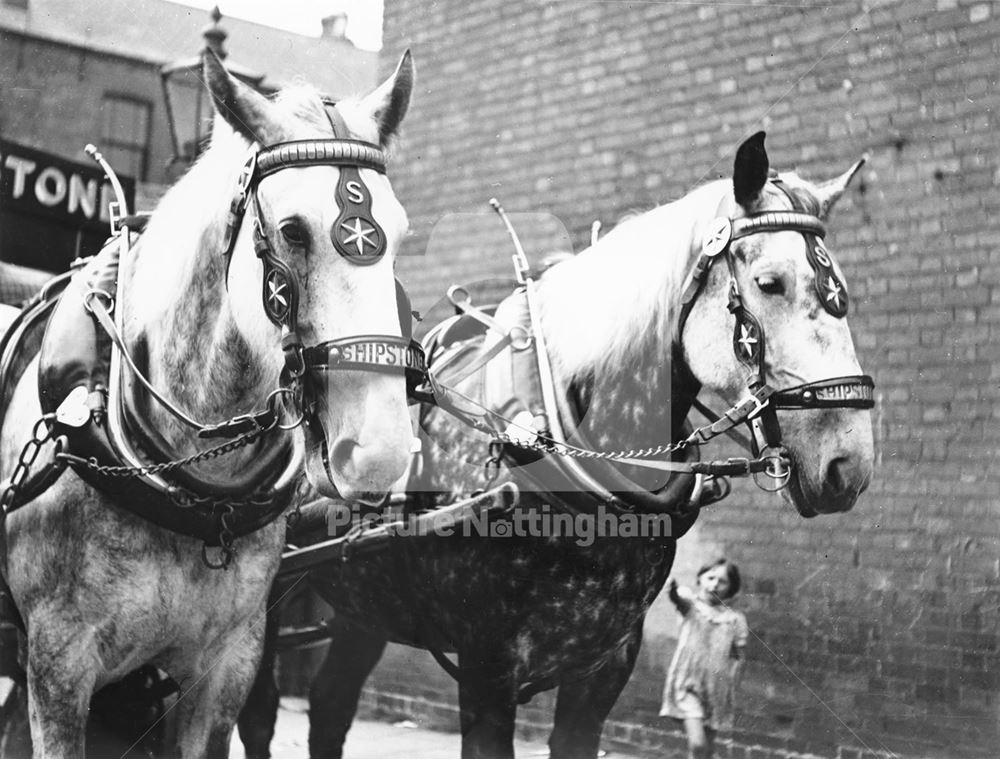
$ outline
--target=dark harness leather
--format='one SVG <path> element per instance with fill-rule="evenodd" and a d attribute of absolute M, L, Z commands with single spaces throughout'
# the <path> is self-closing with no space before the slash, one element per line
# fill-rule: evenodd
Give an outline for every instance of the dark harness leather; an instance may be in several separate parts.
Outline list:
<path fill-rule="evenodd" d="M 404 288 L 396 281 L 397 309 L 404 337 L 385 335 L 353 336 L 306 347 L 298 336 L 299 283 L 292 268 L 274 252 L 256 190 L 261 180 L 285 168 L 330 165 L 340 168 L 337 192 L 340 214 L 333 239 L 337 252 L 355 265 L 372 265 L 386 253 L 387 240 L 371 213 L 371 195 L 359 172 L 362 168 L 385 173 L 385 156 L 378 146 L 337 136 L 348 132 L 333 104 L 327 103 L 334 138 L 284 143 L 262 149 L 254 146 L 242 172 L 230 210 L 224 245 L 227 274 L 239 229 L 249 207 L 253 205 L 253 248 L 263 264 L 262 301 L 266 316 L 281 329 L 285 357 L 284 384 L 269 396 L 265 408 L 218 424 L 195 423 L 162 397 L 144 378 L 145 346 L 141 336 L 130 351 L 111 317 L 120 255 L 130 249 L 131 231 L 125 226 L 89 264 L 68 282 L 58 301 L 46 302 L 45 309 L 53 310 L 40 351 L 39 397 L 44 413 L 53 415 L 52 435 L 56 440 L 56 462 L 20 488 L 8 508 L 16 508 L 38 496 L 69 464 L 82 478 L 110 496 L 116 504 L 159 526 L 214 546 L 253 532 L 271 522 L 290 505 L 302 468 L 290 435 L 278 428 L 278 398 L 289 395 L 299 399 L 307 424 L 314 408 L 309 398 L 310 374 L 345 369 L 405 374 L 413 386 L 424 376 L 422 348 L 412 340 L 412 312 Z M 242 438 L 217 447 L 220 455 L 240 445 L 256 446 L 258 454 L 250 468 L 221 481 L 202 478 L 170 458 L 171 447 L 148 422 L 144 410 L 156 401 L 204 437 Z M 135 457 L 124 454 L 106 422 L 110 404 L 118 402 L 127 436 L 143 450 L 143 466 L 127 466 Z M 134 382 L 120 382 L 120 393 L 108 392 L 116 386 L 113 357 L 115 350 L 127 360 Z M 13 384 L 12 378 L 0 375 L 0 390 Z"/>

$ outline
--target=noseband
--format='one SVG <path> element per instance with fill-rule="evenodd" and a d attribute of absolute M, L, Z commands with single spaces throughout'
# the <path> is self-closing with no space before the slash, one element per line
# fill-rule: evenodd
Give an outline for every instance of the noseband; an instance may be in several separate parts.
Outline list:
<path fill-rule="evenodd" d="M 403 337 L 388 335 L 369 335 L 341 338 L 306 347 L 300 338 L 298 321 L 299 283 L 293 269 L 276 255 L 271 243 L 258 194 L 259 182 L 284 169 L 334 165 L 340 169 L 336 192 L 340 213 L 334 224 L 332 238 L 336 251 L 352 264 L 359 266 L 374 265 L 384 256 L 388 245 L 385 234 L 372 215 L 370 192 L 360 174 L 360 168 L 386 174 L 385 155 L 381 148 L 371 143 L 337 137 L 337 133 L 346 134 L 347 128 L 336 108 L 329 107 L 326 112 L 334 131 L 334 138 L 293 141 L 253 149 L 243 168 L 231 206 L 223 247 L 226 260 L 226 281 L 237 236 L 249 205 L 253 205 L 253 240 L 255 253 L 263 264 L 262 293 L 263 309 L 269 320 L 281 329 L 281 341 L 287 373 L 296 381 L 308 371 L 354 370 L 405 374 L 409 385 L 414 386 L 426 375 L 425 359 L 421 346 L 411 339 L 412 319 L 409 300 L 401 284 L 396 280 L 397 305 Z"/>
<path fill-rule="evenodd" d="M 832 260 L 822 241 L 827 229 L 819 218 L 807 212 L 797 198 L 783 186 L 780 179 L 771 177 L 771 181 L 792 203 L 793 211 L 768 211 L 743 217 L 721 217 L 712 222 L 704 239 L 701 253 L 690 273 L 682 296 L 678 334 L 682 335 L 685 323 L 714 263 L 724 257 L 730 272 L 728 310 L 736 317 L 732 344 L 735 357 L 751 371 L 746 384 L 753 401 L 746 416 L 747 420 L 759 419 L 764 442 L 764 450 L 781 450 L 781 432 L 776 413 L 778 409 L 854 408 L 869 409 L 874 408 L 873 379 L 868 375 L 851 375 L 815 381 L 777 391 L 768 386 L 765 380 L 765 333 L 760 321 L 745 305 L 738 285 L 736 257 L 732 249 L 732 242 L 756 234 L 788 231 L 799 232 L 805 240 L 807 259 L 814 272 L 814 289 L 824 309 L 836 318 L 844 318 L 848 311 L 848 295 L 844 285 L 834 268 Z M 787 480 L 790 470 L 783 472 L 768 472 L 774 478 Z"/>

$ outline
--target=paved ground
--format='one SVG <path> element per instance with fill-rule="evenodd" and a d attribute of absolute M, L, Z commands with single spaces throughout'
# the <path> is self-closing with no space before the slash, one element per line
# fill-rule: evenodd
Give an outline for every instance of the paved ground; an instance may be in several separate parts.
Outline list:
<path fill-rule="evenodd" d="M 460 754 L 460 737 L 456 734 L 422 729 L 410 721 L 391 723 L 358 720 L 353 724 L 343 753 L 352 759 L 456 759 Z M 306 759 L 308 755 L 307 741 L 308 731 L 308 718 L 303 701 L 298 699 L 282 699 L 276 734 L 271 746 L 272 759 Z M 517 759 L 549 756 L 545 744 L 531 744 L 518 741 L 516 747 Z M 243 749 L 238 739 L 234 739 L 230 759 L 244 759 Z"/>
<path fill-rule="evenodd" d="M 456 734 L 422 729 L 411 721 L 391 723 L 358 720 L 353 724 L 343 753 L 351 759 L 457 759 L 460 754 L 460 737 Z M 299 699 L 282 699 L 276 734 L 271 747 L 273 759 L 307 759 L 307 752 L 308 719 L 304 702 Z M 517 741 L 515 747 L 517 759 L 548 758 L 548 748 L 542 743 L 532 743 Z M 235 739 L 229 759 L 244 759 L 241 743 Z M 612 759 L 633 759 L 617 752 Z"/>
<path fill-rule="evenodd" d="M 460 755 L 460 738 L 458 734 L 424 729 L 410 720 L 394 723 L 357 720 L 350 731 L 344 753 L 351 759 L 457 759 Z M 307 759 L 308 719 L 305 700 L 286 698 L 281 703 L 275 737 L 271 745 L 272 759 Z M 548 749 L 544 743 L 520 741 L 515 742 L 516 759 L 542 759 L 548 757 Z M 235 735 L 229 759 L 244 759 L 243 747 Z M 636 759 L 636 757 L 616 752 L 608 752 L 608 759 Z M 0 696 L 5 696 L 10 683 L 0 677 Z"/>

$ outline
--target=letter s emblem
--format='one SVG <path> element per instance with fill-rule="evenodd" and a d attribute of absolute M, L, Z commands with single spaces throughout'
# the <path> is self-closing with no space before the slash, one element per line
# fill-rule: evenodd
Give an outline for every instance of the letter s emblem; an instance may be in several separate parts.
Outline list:
<path fill-rule="evenodd" d="M 365 196 L 362 190 L 362 186 L 359 182 L 351 180 L 346 183 L 346 188 L 348 193 L 348 197 L 351 202 L 355 204 L 362 204 L 365 200 Z"/>

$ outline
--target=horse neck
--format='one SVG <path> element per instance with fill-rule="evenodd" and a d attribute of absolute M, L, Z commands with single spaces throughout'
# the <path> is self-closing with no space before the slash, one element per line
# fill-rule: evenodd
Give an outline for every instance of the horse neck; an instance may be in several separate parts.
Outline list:
<path fill-rule="evenodd" d="M 663 444 L 675 437 L 697 391 L 688 372 L 679 366 L 674 347 L 675 315 L 671 307 L 677 304 L 695 233 L 690 222 L 690 202 L 681 201 L 655 210 L 609 233 L 601 242 L 547 273 L 539 284 L 541 324 L 556 376 L 579 397 L 578 406 L 587 408 L 580 427 L 592 446 L 602 449 L 640 448 Z"/>
<path fill-rule="evenodd" d="M 277 368 L 266 368 L 240 334 L 230 313 L 226 283 L 226 264 L 221 245 L 225 215 L 222 209 L 191 220 L 195 232 L 181 232 L 175 225 L 151 223 L 127 277 L 128 341 L 144 360 L 146 374 L 158 390 L 191 417 L 202 423 L 212 423 L 256 409 L 277 382 Z M 180 450 L 199 447 L 192 431 L 159 405 L 151 402 L 144 411 L 166 439 Z"/>

